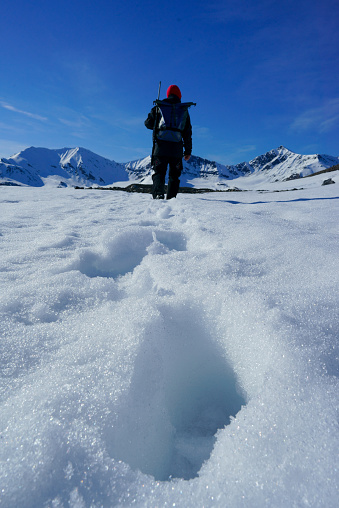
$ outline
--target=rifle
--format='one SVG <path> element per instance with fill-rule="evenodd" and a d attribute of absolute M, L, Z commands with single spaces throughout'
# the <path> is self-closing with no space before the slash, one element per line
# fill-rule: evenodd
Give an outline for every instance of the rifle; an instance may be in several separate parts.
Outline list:
<path fill-rule="evenodd" d="M 158 122 L 158 112 L 159 108 L 157 106 L 156 108 L 156 112 L 154 125 L 153 130 L 153 143 L 151 161 L 151 165 L 153 166 L 154 161 L 154 157 L 156 138 L 156 133 Z M 159 84 L 157 101 L 154 101 L 154 103 L 155 105 L 158 100 L 159 101 L 161 85 L 161 81 L 160 80 Z"/>

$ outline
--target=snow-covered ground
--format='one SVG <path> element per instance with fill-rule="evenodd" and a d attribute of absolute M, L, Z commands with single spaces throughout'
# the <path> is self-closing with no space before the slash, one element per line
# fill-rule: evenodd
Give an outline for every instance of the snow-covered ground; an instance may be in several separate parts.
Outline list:
<path fill-rule="evenodd" d="M 197 195 L 180 194 L 175 201 L 153 201 L 149 195 L 107 191 L 43 188 L 0 188 L 0 314 L 1 318 L 0 505 L 7 508 L 147 506 L 152 507 L 338 507 L 339 464 L 338 405 L 338 184 L 321 187 L 321 182 L 333 174 L 321 176 L 277 185 L 287 188 L 304 186 L 305 190 L 272 192 L 212 193 Z"/>

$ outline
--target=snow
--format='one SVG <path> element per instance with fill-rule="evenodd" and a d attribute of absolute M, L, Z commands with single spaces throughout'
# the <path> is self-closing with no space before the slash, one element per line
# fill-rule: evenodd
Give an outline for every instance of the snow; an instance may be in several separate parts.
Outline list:
<path fill-rule="evenodd" d="M 132 194 L 116 191 L 57 189 L 52 184 L 39 188 L 0 187 L 1 226 L 0 311 L 1 317 L 0 504 L 6 508 L 147 506 L 214 507 L 336 507 L 338 500 L 338 285 L 338 185 L 320 186 L 327 174 L 302 180 L 266 185 L 267 192 L 210 193 L 195 195 L 179 194 L 175 201 L 153 201 L 148 194 Z M 330 175 L 338 182 L 337 172 Z"/>

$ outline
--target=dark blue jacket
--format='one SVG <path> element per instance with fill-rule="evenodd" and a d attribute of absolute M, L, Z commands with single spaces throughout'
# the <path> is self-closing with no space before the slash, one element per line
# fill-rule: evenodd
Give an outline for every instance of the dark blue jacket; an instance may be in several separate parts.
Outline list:
<path fill-rule="evenodd" d="M 191 155 L 192 151 L 192 128 L 189 114 L 188 114 L 183 132 L 182 133 L 182 142 L 176 142 L 161 140 L 156 138 L 155 141 L 153 156 L 181 158 L 185 155 Z M 154 105 L 145 122 L 145 126 L 153 131 L 157 116 L 157 107 Z M 170 95 L 168 99 L 164 99 L 164 102 L 167 102 L 171 104 L 181 102 L 179 98 L 174 95 Z M 160 119 L 158 114 L 158 122 Z"/>

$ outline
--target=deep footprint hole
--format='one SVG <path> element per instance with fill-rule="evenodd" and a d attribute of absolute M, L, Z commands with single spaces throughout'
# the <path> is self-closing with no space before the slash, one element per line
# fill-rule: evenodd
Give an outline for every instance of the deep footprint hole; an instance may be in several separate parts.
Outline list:
<path fill-rule="evenodd" d="M 122 402 L 117 420 L 107 431 L 107 441 L 110 454 L 115 458 L 127 463 L 134 469 L 153 476 L 157 480 L 164 481 L 174 478 L 192 479 L 197 476 L 202 464 L 209 459 L 216 439 L 215 435 L 218 430 L 224 428 L 246 403 L 245 397 L 239 389 L 235 373 L 210 335 L 199 323 L 196 312 L 179 310 L 175 312 L 170 308 L 162 310 L 162 318 L 147 331 L 135 362 L 132 380 L 128 393 Z"/>
<path fill-rule="evenodd" d="M 140 228 L 136 228 L 123 232 L 111 239 L 108 239 L 102 247 L 102 252 L 96 252 L 89 249 L 85 250 L 80 254 L 79 259 L 71 267 L 78 270 L 89 277 L 97 277 L 116 278 L 131 272 L 141 263 L 143 259 L 148 253 L 148 249 L 152 244 L 157 243 L 163 247 L 162 252 L 165 253 L 171 251 L 182 251 L 186 250 L 186 238 L 182 233 L 169 231 L 155 230 L 150 229 L 146 230 L 140 230 Z"/>

